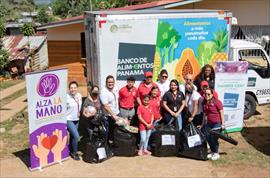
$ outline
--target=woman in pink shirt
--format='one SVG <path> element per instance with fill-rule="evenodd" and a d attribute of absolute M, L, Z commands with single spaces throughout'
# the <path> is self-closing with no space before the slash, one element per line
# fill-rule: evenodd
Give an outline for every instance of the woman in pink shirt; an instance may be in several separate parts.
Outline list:
<path fill-rule="evenodd" d="M 208 142 L 212 153 L 207 156 L 209 159 L 216 160 L 220 158 L 219 151 L 219 145 L 218 138 L 208 133 L 209 130 L 218 130 L 223 129 L 225 128 L 224 123 L 224 115 L 223 106 L 220 100 L 219 100 L 213 96 L 213 90 L 211 89 L 206 89 L 204 93 L 203 110 L 204 111 L 203 124 L 199 127 L 202 127 L 206 120 L 206 124 L 207 140 Z"/>

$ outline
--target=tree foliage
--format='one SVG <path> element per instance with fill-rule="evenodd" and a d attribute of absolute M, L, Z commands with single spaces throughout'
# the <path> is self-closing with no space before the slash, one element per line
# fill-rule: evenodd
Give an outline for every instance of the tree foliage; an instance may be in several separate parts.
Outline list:
<path fill-rule="evenodd" d="M 36 33 L 35 32 L 34 28 L 32 24 L 33 23 L 26 23 L 20 28 L 22 29 L 20 29 L 22 33 L 24 36 L 29 36 L 27 37 L 32 36 Z"/>
<path fill-rule="evenodd" d="M 102 9 L 102 10 L 112 8 L 121 7 L 125 6 L 129 4 L 129 1 L 127 0 L 54 0 L 52 4 L 53 14 L 59 16 L 63 18 L 73 16 L 80 15 L 85 11 L 95 10 Z"/>
<path fill-rule="evenodd" d="M 46 8 L 44 7 L 42 7 L 38 10 L 37 19 L 36 18 L 37 22 L 41 23 L 42 24 L 48 23 L 50 20 L 49 16 L 46 11 Z"/>
<path fill-rule="evenodd" d="M 0 18 L 0 70 L 3 71 L 3 70 L 9 62 L 8 59 L 9 57 L 8 52 L 4 47 L 2 39 L 4 37 L 5 33 L 5 25 L 4 21 Z"/>
<path fill-rule="evenodd" d="M 33 0 L 25 0 L 21 1 L 11 0 L 1 0 L 0 3 L 0 17 L 4 19 L 5 19 L 6 22 L 14 22 L 20 18 L 21 16 L 21 12 L 32 12 L 34 11 L 36 7 Z"/>

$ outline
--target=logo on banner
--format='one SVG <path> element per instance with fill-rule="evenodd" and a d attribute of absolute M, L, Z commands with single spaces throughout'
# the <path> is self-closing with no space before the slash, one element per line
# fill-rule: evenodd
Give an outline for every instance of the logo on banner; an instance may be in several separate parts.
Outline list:
<path fill-rule="evenodd" d="M 40 96 L 45 97 L 50 97 L 55 94 L 59 86 L 59 78 L 54 74 L 44 74 L 40 79 L 37 86 L 37 92 Z"/>
<path fill-rule="evenodd" d="M 155 49 L 155 45 L 143 44 L 119 43 L 119 48 L 118 56 L 117 75 L 117 80 L 126 80 L 128 76 L 134 76 L 138 81 L 142 81 L 144 78 L 144 73 L 147 71 L 152 71 L 153 69 L 154 61 Z"/>
<path fill-rule="evenodd" d="M 224 93 L 224 101 L 223 103 L 224 107 L 231 108 L 237 108 L 238 98 L 239 98 L 239 94 L 231 93 Z"/>

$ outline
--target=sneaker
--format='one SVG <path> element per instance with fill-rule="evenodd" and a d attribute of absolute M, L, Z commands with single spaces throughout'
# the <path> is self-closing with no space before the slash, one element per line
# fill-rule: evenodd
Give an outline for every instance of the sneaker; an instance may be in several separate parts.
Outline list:
<path fill-rule="evenodd" d="M 213 153 L 212 158 L 210 158 L 214 161 L 219 159 L 220 157 L 219 153 Z"/>
<path fill-rule="evenodd" d="M 144 150 L 144 153 L 147 155 L 151 155 L 152 153 L 150 151 L 146 150 Z"/>
<path fill-rule="evenodd" d="M 73 159 L 77 161 L 81 160 L 80 159 L 79 155 L 77 154 L 79 153 L 72 153 L 70 154 Z"/>
<path fill-rule="evenodd" d="M 214 154 L 210 153 L 207 155 L 207 159 L 211 159 L 213 155 Z"/>
<path fill-rule="evenodd" d="M 139 150 L 138 152 L 138 156 L 142 156 L 143 154 L 143 150 Z"/>

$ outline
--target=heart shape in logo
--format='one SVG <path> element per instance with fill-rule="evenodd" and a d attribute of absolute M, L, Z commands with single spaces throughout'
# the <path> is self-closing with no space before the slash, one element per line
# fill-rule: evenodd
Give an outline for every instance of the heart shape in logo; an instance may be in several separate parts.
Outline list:
<path fill-rule="evenodd" d="M 58 137 L 55 135 L 50 136 L 52 137 L 47 137 L 42 140 L 42 144 L 45 148 L 50 149 L 52 149 L 55 145 L 57 142 Z"/>

